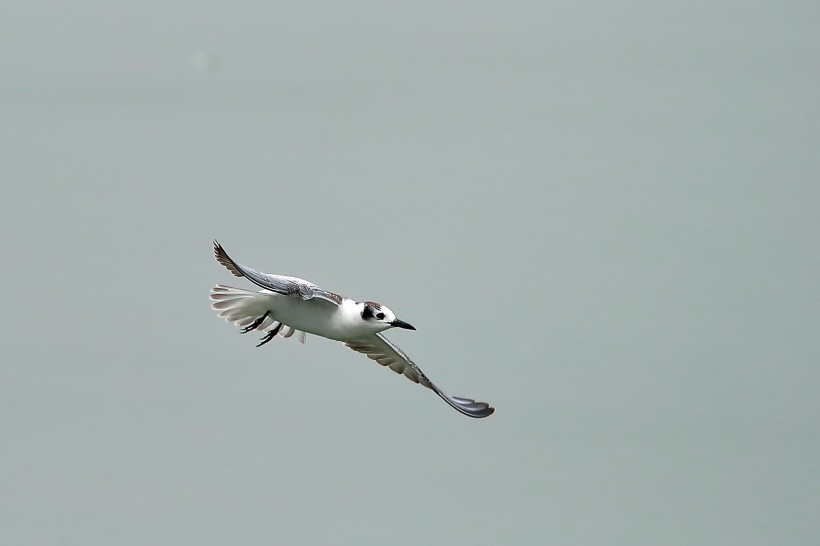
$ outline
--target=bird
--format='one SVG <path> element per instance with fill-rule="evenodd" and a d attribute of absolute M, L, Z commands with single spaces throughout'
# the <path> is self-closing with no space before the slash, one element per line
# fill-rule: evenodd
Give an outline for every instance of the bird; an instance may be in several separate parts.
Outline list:
<path fill-rule="evenodd" d="M 465 415 L 475 418 L 486 418 L 496 410 L 487 403 L 447 394 L 437 387 L 407 355 L 384 335 L 384 331 L 393 328 L 416 330 L 411 324 L 399 319 L 391 309 L 375 301 L 357 301 L 323 289 L 309 281 L 296 277 L 263 273 L 238 263 L 231 258 L 219 242 L 214 239 L 213 248 L 216 261 L 237 277 L 243 277 L 262 289 L 252 291 L 220 284 L 215 285 L 210 292 L 211 307 L 218 312 L 218 316 L 239 327 L 242 334 L 254 331 L 265 333 L 257 347 L 261 347 L 276 337 L 289 338 L 296 334 L 303 344 L 307 333 L 338 341 L 354 351 L 361 353 L 380 364 L 431 390 L 453 408 Z"/>

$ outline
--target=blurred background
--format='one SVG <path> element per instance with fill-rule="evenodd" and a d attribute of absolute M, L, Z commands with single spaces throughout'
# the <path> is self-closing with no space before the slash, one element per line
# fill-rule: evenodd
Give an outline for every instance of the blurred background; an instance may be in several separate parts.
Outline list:
<path fill-rule="evenodd" d="M 411 544 L 488 545 L 817 544 L 820 527 L 819 312 L 820 92 L 818 6 L 811 2 L 578 3 L 366 2 L 28 2 L 9 0 L 0 5 L 0 226 L 4 281 L 0 365 L 0 543 L 12 545 Z M 260 348 L 209 310 L 208 291 L 215 282 L 250 288 L 214 262 L 210 246 L 216 237 L 238 261 L 263 271 L 295 275 L 356 299 L 381 300 L 419 330 L 388 333 L 445 392 L 492 402 L 497 413 L 477 421 L 458 414 L 432 394 L 336 343 L 310 335 L 305 345 L 281 339 Z"/>

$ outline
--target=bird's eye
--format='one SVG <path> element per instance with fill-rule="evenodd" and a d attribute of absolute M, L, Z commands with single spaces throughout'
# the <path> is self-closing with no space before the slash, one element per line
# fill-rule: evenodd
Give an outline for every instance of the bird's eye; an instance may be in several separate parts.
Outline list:
<path fill-rule="evenodd" d="M 382 312 L 380 312 L 375 315 L 378 320 L 383 320 L 385 316 L 386 315 Z"/>

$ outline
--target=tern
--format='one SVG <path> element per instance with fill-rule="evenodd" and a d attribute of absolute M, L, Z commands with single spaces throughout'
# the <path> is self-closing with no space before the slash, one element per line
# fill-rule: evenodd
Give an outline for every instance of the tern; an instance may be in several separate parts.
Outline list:
<path fill-rule="evenodd" d="M 264 333 L 258 348 L 278 336 L 288 338 L 298 332 L 298 338 L 303 344 L 307 333 L 342 342 L 348 347 L 430 389 L 456 410 L 469 417 L 482 418 L 491 415 L 495 410 L 489 404 L 462 397 L 449 396 L 436 386 L 402 350 L 381 333 L 391 328 L 415 329 L 412 325 L 397 318 L 394 312 L 384 305 L 373 301 L 357 301 L 323 289 L 308 281 L 295 277 L 262 273 L 235 262 L 218 242 L 214 240 L 214 254 L 217 261 L 237 277 L 243 277 L 263 289 L 258 291 L 251 291 L 218 284 L 211 291 L 212 308 L 217 311 L 219 316 L 241 328 L 240 333 L 247 333 L 255 330 Z"/>

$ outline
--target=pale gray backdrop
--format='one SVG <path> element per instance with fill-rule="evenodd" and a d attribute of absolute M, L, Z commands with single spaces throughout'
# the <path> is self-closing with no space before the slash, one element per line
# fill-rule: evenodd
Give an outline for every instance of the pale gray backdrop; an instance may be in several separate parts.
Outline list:
<path fill-rule="evenodd" d="M 0 6 L 0 150 L 3 306 L 0 378 L 0 543 L 9 545 L 536 544 L 587 545 L 818 544 L 820 507 L 818 138 L 820 134 L 819 7 L 813 2 L 366 3 L 249 3 L 170 1 L 61 3 L 11 0 Z M 239 261 L 263 270 L 300 276 L 354 298 L 382 300 L 419 329 L 390 334 L 447 392 L 491 401 L 498 411 L 487 420 L 472 420 L 453 411 L 435 396 L 339 345 L 311 336 L 306 345 L 280 340 L 260 349 L 208 309 L 207 292 L 214 282 L 248 286 L 213 262 L 210 242 L 216 236 Z"/>

